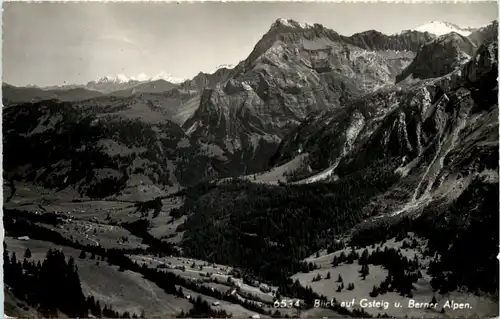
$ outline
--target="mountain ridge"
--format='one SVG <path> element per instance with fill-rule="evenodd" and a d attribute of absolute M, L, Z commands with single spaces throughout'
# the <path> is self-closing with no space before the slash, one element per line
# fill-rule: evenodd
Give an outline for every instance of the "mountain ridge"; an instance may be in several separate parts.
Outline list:
<path fill-rule="evenodd" d="M 470 59 L 484 42 L 493 41 L 498 38 L 498 23 L 495 21 L 487 26 L 476 30 L 467 36 L 455 32 L 451 32 L 440 36 L 428 42 L 421 46 L 415 58 L 412 62 L 396 79 L 396 84 L 411 75 L 412 78 L 423 79 L 442 76 L 453 71 L 454 69 L 459 68 Z M 430 59 L 430 56 L 439 57 L 435 59 Z"/>
<path fill-rule="evenodd" d="M 440 36 L 412 31 L 390 36 L 371 30 L 347 38 L 318 24 L 308 25 L 285 19 L 274 22 L 246 58 L 233 68 L 221 68 L 213 74 L 202 73 L 179 85 L 163 82 L 161 87 L 128 88 L 116 96 L 106 94 L 81 101 L 53 99 L 14 104 L 3 109 L 5 227 L 11 258 L 3 247 L 8 268 L 9 309 L 39 308 L 39 301 L 60 300 L 61 289 L 44 297 L 36 288 L 60 277 L 58 270 L 43 282 L 36 279 L 50 263 L 34 264 L 52 243 L 60 245 L 78 264 L 91 315 L 115 316 L 107 305 L 101 313 L 98 304 L 120 305 L 144 297 L 122 316 L 140 312 L 142 317 L 158 316 L 211 317 L 242 317 L 335 317 L 347 315 L 361 317 L 487 317 L 498 312 L 498 206 L 499 200 L 498 45 L 497 22 L 464 36 L 453 32 Z M 360 297 L 396 303 L 440 303 L 439 308 L 410 307 L 346 308 L 335 301 Z M 300 306 L 276 310 L 276 300 L 295 299 Z M 451 300 L 471 306 L 466 309 L 448 309 L 442 304 Z M 331 307 L 316 307 L 316 300 L 331 300 Z M 150 305 L 151 299 L 166 309 Z M 182 301 L 188 305 L 182 311 L 178 306 Z M 27 308 L 17 299 L 27 299 Z"/>
<path fill-rule="evenodd" d="M 276 141 L 280 140 L 288 130 L 297 125 L 309 113 L 323 109 L 334 108 L 350 99 L 393 81 L 398 73 L 411 62 L 414 54 L 411 50 L 428 40 L 429 36 L 414 39 L 416 33 L 402 36 L 410 41 L 396 43 L 384 42 L 388 36 L 383 35 L 383 41 L 376 41 L 368 45 L 363 39 L 372 33 L 367 33 L 348 38 L 318 24 L 310 25 L 303 25 L 292 20 L 277 19 L 271 26 L 267 33 L 263 35 L 247 58 L 230 70 L 218 87 L 207 88 L 202 94 L 200 106 L 191 118 L 187 120 L 183 127 L 191 135 L 207 139 L 225 152 L 227 157 L 234 157 L 235 162 L 246 162 L 252 165 L 239 168 L 245 172 L 264 169 L 267 164 L 255 160 L 261 157 L 259 149 L 267 149 L 264 158 L 270 155 L 277 147 Z M 381 68 L 371 66 L 374 62 L 383 64 Z M 374 48 L 380 49 L 373 53 Z"/>
<path fill-rule="evenodd" d="M 211 161 L 216 162 L 221 175 L 236 175 L 254 173 L 269 168 L 269 160 L 278 149 L 283 138 L 300 125 L 311 114 L 338 109 L 366 95 L 389 86 L 409 72 L 429 43 L 443 43 L 442 39 L 468 39 L 462 36 L 450 34 L 436 38 L 425 33 L 409 32 L 396 36 L 388 36 L 373 30 L 345 37 L 318 24 L 308 25 L 291 20 L 278 19 L 256 44 L 249 56 L 233 68 L 220 68 L 213 74 L 200 73 L 192 79 L 177 85 L 162 80 L 142 83 L 138 86 L 115 92 L 116 96 L 102 97 L 97 100 L 84 102 L 101 108 L 105 105 L 116 107 L 122 103 L 120 114 L 135 113 L 150 117 L 147 113 L 160 111 L 165 119 L 179 124 L 189 137 L 202 142 Z M 449 72 L 445 69 L 436 75 L 431 74 L 427 77 L 441 76 Z M 112 78 L 107 78 L 101 82 L 117 82 Z M 433 47 L 429 47 L 429 54 L 437 50 Z M 468 53 L 473 54 L 473 48 L 467 47 Z"/>
<path fill-rule="evenodd" d="M 123 74 L 100 76 L 95 80 L 91 80 L 84 84 L 72 84 L 45 86 L 38 86 L 34 84 L 25 87 L 34 86 L 43 89 L 57 89 L 81 87 L 88 85 L 94 85 L 98 83 L 103 84 L 107 83 L 122 84 L 130 83 L 131 84 L 158 80 L 162 79 L 174 84 L 181 84 L 193 79 L 176 78 L 163 71 L 154 76 L 147 76 L 146 74 L 142 73 L 136 76 L 129 77 Z M 466 30 L 470 33 L 464 35 L 468 36 L 472 32 L 481 28 L 461 27 L 453 23 L 438 21 L 430 21 L 429 23 L 412 29 L 404 30 L 399 33 L 393 34 L 387 34 L 374 30 L 369 30 L 357 33 L 350 36 L 340 36 L 346 38 L 352 38 L 356 35 L 360 35 L 366 33 L 370 33 L 374 32 L 387 37 L 394 37 L 403 35 L 405 33 L 433 33 L 423 29 L 427 26 L 439 25 L 448 26 L 447 33 L 453 32 L 453 30 Z M 318 23 L 311 24 L 298 22 L 292 19 L 278 18 L 272 23 L 269 31 L 273 29 L 281 29 L 282 32 L 285 29 L 308 29 L 319 28 L 328 29 Z M 221 68 L 232 69 L 235 65 L 221 65 L 217 70 L 212 73 L 207 73 L 199 72 L 205 74 L 214 74 Z M 439 36 L 446 33 L 442 33 L 435 34 L 434 36 Z"/>

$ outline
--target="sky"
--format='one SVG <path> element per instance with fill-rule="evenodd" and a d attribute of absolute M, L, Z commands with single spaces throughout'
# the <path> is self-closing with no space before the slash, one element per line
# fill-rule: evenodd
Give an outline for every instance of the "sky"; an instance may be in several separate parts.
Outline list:
<path fill-rule="evenodd" d="M 85 83 L 103 76 L 122 74 L 128 77 L 152 77 L 164 71 L 175 78 L 191 78 L 200 72 L 213 73 L 219 65 L 227 64 L 234 65 L 246 58 L 260 38 L 266 33 L 277 18 L 288 18 L 312 24 L 319 23 L 344 35 L 374 29 L 388 34 L 414 28 L 431 21 L 446 21 L 465 27 L 480 27 L 498 18 L 497 2 L 439 3 L 303 3 L 255 2 L 155 3 L 151 2 L 133 3 L 33 3 L 11 2 L 3 4 L 3 50 L 2 55 L 3 81 L 15 85 L 37 85 L 41 86 Z"/>

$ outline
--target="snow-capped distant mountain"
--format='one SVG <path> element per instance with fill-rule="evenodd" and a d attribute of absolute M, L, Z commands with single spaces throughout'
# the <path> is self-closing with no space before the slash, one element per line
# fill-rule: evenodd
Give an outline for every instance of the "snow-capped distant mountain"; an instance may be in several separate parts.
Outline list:
<path fill-rule="evenodd" d="M 163 71 L 154 76 L 147 76 L 146 74 L 142 73 L 136 76 L 127 77 L 123 74 L 118 74 L 115 76 L 107 76 L 101 77 L 97 79 L 96 83 L 112 83 L 119 84 L 117 83 L 140 82 L 146 82 L 151 81 L 164 80 L 168 82 L 176 84 L 184 82 L 186 79 L 174 77 L 167 73 Z"/>
<path fill-rule="evenodd" d="M 436 21 L 432 21 L 428 23 L 420 26 L 414 29 L 415 31 L 424 32 L 428 32 L 439 36 L 453 32 L 457 33 L 464 36 L 469 36 L 474 29 L 472 28 L 467 28 L 461 27 L 452 23 Z"/>
<path fill-rule="evenodd" d="M 30 85 L 24 88 L 29 88 L 38 89 L 42 91 L 63 91 L 81 89 L 95 91 L 85 95 L 95 96 L 97 92 L 107 94 L 120 91 L 121 95 L 126 91 L 133 95 L 132 89 L 144 84 L 143 88 L 138 88 L 138 92 L 148 92 L 152 91 L 157 92 L 161 92 L 163 87 L 166 90 L 186 81 L 186 79 L 178 78 L 172 76 L 163 71 L 154 76 L 149 76 L 143 73 L 129 77 L 123 74 L 111 75 L 103 76 L 83 84 L 71 84 L 40 87 Z M 39 96 L 40 94 L 35 95 Z"/>
<path fill-rule="evenodd" d="M 120 83 L 126 83 L 130 81 L 132 79 L 127 78 L 126 76 L 122 74 L 119 74 L 115 76 L 106 76 L 100 77 L 94 82 L 101 84 Z"/>
<path fill-rule="evenodd" d="M 143 73 L 133 76 L 129 77 L 123 74 L 118 74 L 114 76 L 109 76 L 111 75 L 101 77 L 94 81 L 88 82 L 85 86 L 86 88 L 104 93 L 110 93 L 120 91 L 125 91 L 129 92 L 129 90 L 139 85 L 150 83 L 154 83 L 158 81 L 165 81 L 170 84 L 179 84 L 185 81 L 185 79 L 177 78 L 172 76 L 167 73 L 163 71 L 154 76 L 149 76 Z M 154 90 L 158 90 L 157 86 Z"/>

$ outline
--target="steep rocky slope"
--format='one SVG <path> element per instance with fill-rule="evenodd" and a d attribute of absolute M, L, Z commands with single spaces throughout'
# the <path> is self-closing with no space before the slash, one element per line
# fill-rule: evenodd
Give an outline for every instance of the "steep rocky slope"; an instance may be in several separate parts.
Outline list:
<path fill-rule="evenodd" d="M 410 76 L 417 79 L 423 79 L 439 77 L 449 73 L 456 69 L 461 67 L 477 50 L 483 43 L 496 40 L 498 36 L 498 23 L 495 21 L 487 26 L 467 33 L 468 36 L 459 33 L 453 32 L 442 35 L 435 39 L 425 44 L 421 47 L 412 63 L 397 77 L 397 82 L 404 80 Z"/>
<path fill-rule="evenodd" d="M 273 160 L 273 165 L 282 165 L 302 154 L 308 154 L 303 161 L 302 172 L 296 172 L 296 178 L 300 183 L 316 181 L 337 179 L 367 167 L 381 160 L 395 160 L 404 182 L 412 185 L 413 193 L 406 198 L 409 202 L 404 208 L 421 208 L 421 203 L 444 196 L 452 198 L 459 195 L 469 182 L 479 176 L 493 178 L 492 182 L 498 182 L 498 158 L 497 61 L 497 41 L 481 47 L 476 56 L 460 69 L 442 77 L 427 80 L 403 87 L 399 86 L 375 92 L 339 110 L 309 117 L 298 129 L 285 138 Z"/>
<path fill-rule="evenodd" d="M 231 72 L 231 69 L 224 67 L 217 69 L 213 74 L 209 74 L 201 72 L 191 79 L 184 82 L 180 85 L 182 89 L 189 91 L 201 92 L 205 89 L 209 88 L 213 88 L 217 85 L 215 84 L 225 81 L 229 76 Z"/>
<path fill-rule="evenodd" d="M 471 34 L 467 37 L 475 44 L 479 47 L 480 45 L 484 43 L 488 43 L 492 41 L 496 41 L 498 38 L 498 22 L 499 21 L 495 20 L 493 22 L 484 27 L 472 30 Z"/>
<path fill-rule="evenodd" d="M 468 38 L 457 33 L 450 33 L 442 36 L 431 42 L 424 45 L 418 53 L 417 56 L 410 66 L 407 67 L 397 79 L 398 83 L 411 75 L 413 78 L 422 79 L 439 77 L 451 72 L 456 68 L 460 68 L 471 56 L 476 49 L 474 44 Z"/>
<path fill-rule="evenodd" d="M 252 172 L 264 169 L 268 158 L 276 149 L 279 142 L 289 130 L 297 126 L 308 114 L 321 110 L 337 108 L 351 100 L 385 85 L 394 82 L 395 78 L 411 61 L 415 52 L 405 49 L 407 36 L 403 36 L 402 41 L 389 37 L 387 42 L 375 40 L 376 45 L 369 46 L 361 35 L 352 39 L 344 37 L 320 25 L 303 26 L 294 21 L 280 19 L 275 22 L 247 58 L 231 70 L 230 76 L 227 81 L 221 82 L 214 88 L 207 89 L 202 93 L 200 106 L 189 120 L 183 126 L 190 136 L 201 139 L 220 148 L 228 159 L 228 163 L 225 167 L 229 172 L 236 174 Z M 408 49 L 418 41 L 408 43 Z M 370 51 L 375 46 L 378 51 Z M 406 50 L 396 51 L 391 48 Z"/>
<path fill-rule="evenodd" d="M 406 239 L 411 234 L 420 238 L 426 244 L 414 244 L 422 247 L 423 257 L 419 256 L 417 270 L 426 274 L 424 280 L 420 280 L 422 273 L 410 281 L 412 268 L 403 262 L 389 269 L 388 281 L 394 290 L 401 283 L 407 287 L 400 295 L 410 298 L 422 292 L 420 284 L 425 281 L 430 285 L 425 292 L 443 295 L 455 291 L 489 297 L 498 292 L 498 261 L 494 258 L 498 251 L 498 44 L 494 42 L 483 45 L 465 66 L 445 76 L 421 81 L 412 85 L 387 87 L 337 109 L 311 115 L 291 134 L 284 138 L 273 164 L 287 165 L 299 158 L 304 166 L 303 176 L 293 176 L 296 182 L 271 185 L 238 179 L 211 185 L 205 184 L 185 192 L 189 199 L 177 212 L 176 216 L 186 215 L 182 245 L 184 252 L 196 257 L 246 268 L 249 273 L 272 282 L 288 293 L 297 285 L 289 280 L 290 273 L 306 273 L 312 270 L 301 262 L 312 253 L 326 250 L 331 257 L 342 242 L 348 242 L 343 258 L 357 248 L 379 245 L 392 238 Z M 386 293 L 375 289 L 377 298 L 386 298 Z M 354 263 L 343 260 L 334 265 Z"/>
<path fill-rule="evenodd" d="M 402 51 L 409 50 L 407 51 L 417 52 L 422 45 L 435 39 L 437 37 L 429 32 L 410 31 L 412 30 L 404 31 L 395 35 L 386 35 L 375 30 L 371 30 L 355 34 L 346 39 L 346 42 L 350 40 L 353 44 L 365 49 L 372 50 L 393 50 Z"/>

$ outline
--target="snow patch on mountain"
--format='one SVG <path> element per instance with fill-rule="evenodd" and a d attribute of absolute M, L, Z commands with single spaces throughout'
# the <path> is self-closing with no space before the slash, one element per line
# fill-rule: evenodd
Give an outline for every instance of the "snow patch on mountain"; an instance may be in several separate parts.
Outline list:
<path fill-rule="evenodd" d="M 124 75 L 123 74 L 119 74 L 115 76 L 108 75 L 108 76 L 99 77 L 96 81 L 98 83 L 125 83 L 129 82 L 130 79 Z"/>
<path fill-rule="evenodd" d="M 278 26 L 293 28 L 303 28 L 301 29 L 313 28 L 313 26 L 309 24 L 305 23 L 298 22 L 292 19 L 288 19 L 280 18 L 273 23 L 272 27 L 280 27 Z"/>
<path fill-rule="evenodd" d="M 232 69 L 236 66 L 233 64 L 220 64 L 222 65 L 218 65 L 216 68 L 216 70 L 218 70 L 224 68 L 228 69 Z"/>
<path fill-rule="evenodd" d="M 454 24 L 446 22 L 432 21 L 428 23 L 420 26 L 414 29 L 415 31 L 424 32 L 428 32 L 439 36 L 453 32 L 457 33 L 464 36 L 468 36 L 472 33 L 473 29 L 471 28 L 464 28 Z"/>

